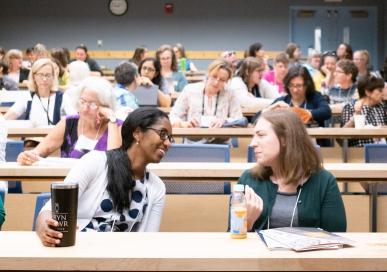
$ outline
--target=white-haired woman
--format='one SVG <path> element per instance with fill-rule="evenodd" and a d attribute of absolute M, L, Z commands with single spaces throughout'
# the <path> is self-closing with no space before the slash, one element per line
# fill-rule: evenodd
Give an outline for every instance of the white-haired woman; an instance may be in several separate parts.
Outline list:
<path fill-rule="evenodd" d="M 114 113 L 116 108 L 115 99 L 112 86 L 107 80 L 97 77 L 89 77 L 80 84 L 74 91 L 72 97 L 74 105 L 80 114 L 64 117 L 34 150 L 23 152 L 19 155 L 17 161 L 23 165 L 30 165 L 39 159 L 39 157 L 45 157 L 59 148 L 61 149 L 61 157 L 75 158 L 79 158 L 91 150 L 98 150 L 103 151 L 117 148 L 121 146 L 120 128 L 122 121 L 117 120 Z"/>
<path fill-rule="evenodd" d="M 32 100 L 18 100 L 8 111 L 5 115 L 5 119 L 13 120 L 23 116 L 25 120 L 31 120 L 35 125 L 40 126 L 55 125 L 60 121 L 61 115 L 66 110 L 62 108 L 62 103 L 63 93 L 58 90 L 58 81 L 55 75 L 55 70 L 53 62 L 49 59 L 46 58 L 37 60 L 33 65 L 30 72 L 28 86 L 31 92 Z"/>

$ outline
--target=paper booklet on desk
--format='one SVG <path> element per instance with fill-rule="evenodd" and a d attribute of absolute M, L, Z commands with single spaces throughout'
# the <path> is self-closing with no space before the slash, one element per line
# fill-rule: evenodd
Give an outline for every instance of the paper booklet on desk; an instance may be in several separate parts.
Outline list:
<path fill-rule="evenodd" d="M 40 159 L 33 164 L 33 165 L 40 166 L 53 166 L 68 165 L 72 166 L 73 165 L 80 160 L 73 158 L 68 158 L 52 157 L 49 157 L 45 158 L 38 158 Z"/>
<path fill-rule="evenodd" d="M 356 242 L 340 236 L 323 230 L 318 228 L 284 227 L 285 228 L 280 228 L 257 231 L 258 234 L 270 250 L 285 250 L 304 251 L 324 249 L 336 249 L 341 248 L 344 246 L 353 246 Z"/>

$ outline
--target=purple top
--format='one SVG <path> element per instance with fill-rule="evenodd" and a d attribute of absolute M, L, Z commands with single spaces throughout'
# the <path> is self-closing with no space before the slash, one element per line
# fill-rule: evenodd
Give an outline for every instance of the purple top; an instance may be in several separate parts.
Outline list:
<path fill-rule="evenodd" d="M 78 135 L 77 131 L 78 127 L 79 115 L 66 116 L 66 123 L 64 137 L 64 141 L 61 147 L 61 158 L 81 158 L 86 152 L 79 151 L 74 149 L 78 139 Z M 106 129 L 103 134 L 99 139 L 94 149 L 100 151 L 106 151 L 107 149 L 108 129 Z M 123 122 L 121 120 L 117 120 L 117 125 L 121 126 Z"/>

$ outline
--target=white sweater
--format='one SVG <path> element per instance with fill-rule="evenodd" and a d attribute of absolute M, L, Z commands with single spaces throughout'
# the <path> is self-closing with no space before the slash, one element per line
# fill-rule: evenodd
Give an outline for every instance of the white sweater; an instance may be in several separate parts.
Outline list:
<path fill-rule="evenodd" d="M 276 98 L 280 96 L 274 87 L 264 79 L 261 79 L 259 86 L 260 92 L 262 97 L 260 98 L 256 97 L 252 94 L 248 92 L 248 89 L 246 85 L 243 81 L 241 77 L 233 77 L 226 87 L 226 89 L 233 93 L 235 97 L 237 97 L 241 106 L 247 108 L 254 107 L 259 111 L 271 104 L 274 100 Z"/>
<path fill-rule="evenodd" d="M 103 194 L 107 186 L 107 170 L 106 161 L 107 159 L 105 151 L 92 151 L 82 157 L 76 165 L 71 169 L 64 182 L 78 183 L 79 187 L 77 223 L 79 231 L 83 229 L 90 221 L 93 217 L 100 203 L 101 203 Z M 165 201 L 165 186 L 161 179 L 153 173 L 149 172 L 149 178 L 147 181 L 148 203 L 148 207 L 139 226 L 138 231 L 143 232 L 152 232 L 159 231 L 161 219 Z M 43 210 L 51 210 L 51 201 L 48 201 L 42 209 Z"/>

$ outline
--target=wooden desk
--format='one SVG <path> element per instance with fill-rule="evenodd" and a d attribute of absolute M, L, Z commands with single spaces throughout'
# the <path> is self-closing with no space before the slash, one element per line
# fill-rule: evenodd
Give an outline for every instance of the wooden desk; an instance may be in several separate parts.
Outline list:
<path fill-rule="evenodd" d="M 387 137 L 387 127 L 379 128 L 362 129 L 348 128 L 340 128 L 332 127 L 330 128 L 308 128 L 307 130 L 309 135 L 314 138 L 338 138 L 342 139 L 355 138 L 364 138 L 383 137 Z M 247 137 L 252 138 L 254 129 L 252 128 L 216 128 L 212 129 L 208 128 L 173 128 L 173 135 L 176 137 L 186 137 L 191 136 L 198 137 L 196 136 L 205 137 Z"/>
<path fill-rule="evenodd" d="M 44 128 L 8 128 L 8 137 L 44 137 L 53 129 L 51 128 L 46 127 Z"/>
<path fill-rule="evenodd" d="M 200 181 L 204 179 L 211 180 L 217 180 L 221 181 L 233 179 L 238 179 L 244 171 L 253 167 L 255 163 L 171 163 L 165 162 L 157 164 L 149 164 L 147 168 L 160 177 L 165 179 L 194 180 Z M 45 165 L 23 166 L 19 165 L 15 162 L 8 162 L 0 164 L 0 180 L 17 180 L 42 181 L 63 180 L 76 161 L 58 165 Z M 324 167 L 334 175 L 338 181 L 361 182 L 365 181 L 370 182 L 387 182 L 387 163 L 325 163 Z"/>
<path fill-rule="evenodd" d="M 205 75 L 187 75 L 185 76 L 186 78 L 188 83 L 194 83 L 204 81 L 206 79 Z"/>
<path fill-rule="evenodd" d="M 343 139 L 360 138 L 387 137 L 387 127 L 377 128 L 366 128 L 362 129 L 348 128 L 339 128 L 333 127 L 331 128 L 308 128 L 307 130 L 309 135 L 314 138 L 334 138 Z M 216 128 L 212 129 L 208 128 L 173 128 L 173 135 L 177 137 L 245 137 L 252 138 L 253 134 L 253 128 Z M 50 132 L 51 128 L 20 128 L 12 127 L 8 129 L 8 137 L 38 137 L 47 135 Z"/>
<path fill-rule="evenodd" d="M 223 182 L 226 180 L 237 180 L 245 170 L 253 167 L 255 163 L 161 163 L 159 164 L 149 164 L 148 169 L 163 179 L 192 180 L 200 181 L 205 180 L 211 180 Z M 387 182 L 387 164 L 379 163 L 327 163 L 323 166 L 335 176 L 338 181 L 353 182 L 369 182 L 371 197 L 370 201 L 371 227 L 371 231 L 377 231 L 377 182 Z M 61 165 L 41 166 L 21 166 L 16 163 L 9 162 L 0 164 L 0 180 L 45 181 L 50 182 L 56 180 L 63 180 L 69 171 L 74 162 Z"/>
<path fill-rule="evenodd" d="M 90 233 L 77 232 L 76 246 L 65 248 L 50 248 L 42 246 L 35 232 L 10 232 L 2 231 L 0 235 L 0 266 L 2 270 L 36 270 L 93 271 L 97 270 L 104 271 L 199 271 L 203 270 L 232 271 L 249 270 L 260 271 L 264 270 L 287 271 L 332 271 L 343 270 L 352 271 L 356 270 L 369 271 L 385 270 L 387 266 L 387 233 L 342 233 L 339 234 L 355 241 L 357 246 L 336 250 L 326 250 L 298 253 L 291 251 L 269 251 L 256 233 L 249 233 L 247 238 L 242 240 L 235 240 L 230 238 L 228 233 Z"/>

